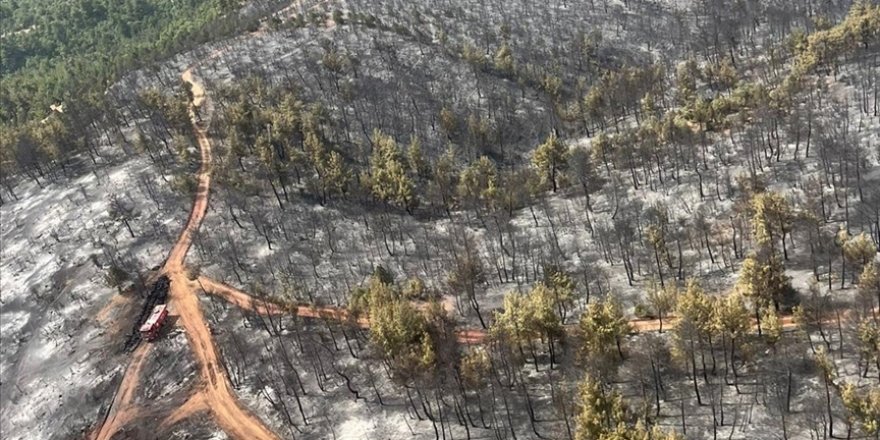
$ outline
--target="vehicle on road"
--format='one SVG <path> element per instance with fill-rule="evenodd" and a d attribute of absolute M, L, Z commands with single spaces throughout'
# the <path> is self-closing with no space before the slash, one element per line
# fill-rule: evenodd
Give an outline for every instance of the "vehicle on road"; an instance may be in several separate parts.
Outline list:
<path fill-rule="evenodd" d="M 149 317 L 140 328 L 140 332 L 143 338 L 148 341 L 152 341 L 156 339 L 168 314 L 167 305 L 165 304 L 159 304 L 154 307 Z"/>

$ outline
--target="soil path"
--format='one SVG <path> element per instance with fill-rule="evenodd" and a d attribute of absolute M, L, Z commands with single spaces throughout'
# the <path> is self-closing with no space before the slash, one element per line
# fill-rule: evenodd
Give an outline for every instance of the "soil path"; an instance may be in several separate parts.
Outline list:
<path fill-rule="evenodd" d="M 207 211 L 211 179 L 211 145 L 208 134 L 210 122 L 210 110 L 204 120 L 198 111 L 210 105 L 203 84 L 193 73 L 194 65 L 186 69 L 181 76 L 182 80 L 190 85 L 193 96 L 190 114 L 201 157 L 197 187 L 189 217 L 169 255 L 161 272 L 170 278 L 169 300 L 171 312 L 178 315 L 178 323 L 185 331 L 199 368 L 200 381 L 195 393 L 165 421 L 177 422 L 196 412 L 206 409 L 210 411 L 218 425 L 232 438 L 243 440 L 273 440 L 278 438 L 261 421 L 238 403 L 199 304 L 197 293 L 187 278 L 185 260 L 193 239 L 193 235 L 199 228 Z M 140 376 L 140 370 L 153 344 L 141 344 L 135 351 L 112 403 L 106 419 L 89 437 L 94 440 L 109 440 L 124 426 L 138 417 L 140 408 L 132 401 Z M 208 59 L 218 56 L 218 52 L 211 55 Z"/>
<path fill-rule="evenodd" d="M 207 211 L 211 181 L 212 152 L 208 131 L 212 114 L 210 103 L 203 84 L 193 71 L 201 63 L 219 57 L 225 49 L 217 49 L 205 58 L 190 65 L 181 73 L 181 79 L 190 86 L 192 101 L 189 112 L 194 134 L 200 150 L 200 166 L 197 177 L 198 183 L 189 217 L 175 244 L 171 250 L 161 271 L 170 278 L 169 299 L 171 312 L 178 314 L 178 322 L 184 329 L 199 367 L 200 381 L 196 392 L 180 407 L 167 417 L 162 424 L 163 429 L 205 409 L 210 411 L 218 425 L 232 438 L 244 440 L 278 439 L 258 418 L 238 404 L 199 303 L 197 292 L 187 278 L 185 260 L 195 232 L 199 229 Z M 140 377 L 140 372 L 152 345 L 142 343 L 134 352 L 104 420 L 86 437 L 91 440 L 109 440 L 127 424 L 134 421 L 144 409 L 134 403 L 133 399 Z M 115 308 L 115 299 L 100 312 L 100 321 L 105 321 L 110 309 Z M 256 31 L 237 38 L 250 38 L 265 33 L 265 26 Z M 270 309 L 257 310 L 263 313 L 272 313 Z M 244 306 L 244 298 L 240 298 L 240 306 Z"/>
<path fill-rule="evenodd" d="M 339 321 L 346 321 L 352 319 L 351 315 L 345 308 L 328 306 L 322 307 L 316 307 L 303 305 L 286 308 L 284 306 L 254 297 L 245 292 L 223 283 L 214 280 L 201 275 L 197 281 L 205 293 L 218 297 L 240 308 L 253 311 L 262 315 L 268 315 L 293 314 L 300 317 L 311 318 L 324 318 Z M 369 322 L 364 319 L 358 319 L 358 325 L 365 328 L 369 327 Z"/>
<path fill-rule="evenodd" d="M 256 298 L 245 292 L 223 283 L 216 281 L 205 276 L 200 276 L 197 283 L 205 293 L 218 297 L 240 308 L 253 311 L 262 315 L 271 315 L 292 314 L 299 317 L 319 319 L 329 319 L 337 321 L 349 321 L 353 318 L 345 308 L 326 306 L 322 307 L 302 306 L 293 306 L 288 308 L 271 302 Z M 486 335 L 484 330 L 478 329 L 463 329 L 456 332 L 458 341 L 465 344 L 478 344 L 482 342 Z M 369 328 L 369 320 L 360 317 L 356 322 L 360 328 Z"/>
<path fill-rule="evenodd" d="M 194 232 L 198 230 L 207 210 L 211 178 L 211 145 L 208 135 L 209 120 L 202 121 L 196 113 L 195 107 L 205 107 L 207 98 L 203 84 L 193 73 L 193 66 L 183 72 L 182 79 L 190 85 L 193 95 L 193 104 L 191 111 L 194 132 L 200 148 L 201 164 L 198 175 L 198 185 L 189 219 L 178 240 L 170 253 L 163 270 L 171 279 L 170 296 L 172 311 L 178 315 L 178 323 L 184 328 L 199 367 L 201 383 L 199 393 L 220 427 L 232 438 L 252 440 L 275 439 L 275 435 L 256 417 L 241 406 L 234 394 L 223 364 L 213 340 L 211 332 L 200 307 L 197 292 L 191 287 L 184 266 L 186 255 L 191 245 Z M 185 404 L 183 410 L 192 410 Z"/>
<path fill-rule="evenodd" d="M 159 427 L 161 430 L 169 427 L 200 412 L 210 410 L 205 401 L 205 393 L 196 393 L 191 396 L 184 404 L 179 407 L 171 414 L 162 421 Z"/>
<path fill-rule="evenodd" d="M 133 402 L 140 376 L 140 372 L 151 349 L 152 344 L 141 344 L 132 354 L 130 362 L 126 369 L 106 417 L 98 430 L 94 431 L 89 438 L 95 440 L 110 440 L 118 430 L 137 416 L 137 405 Z"/>
<path fill-rule="evenodd" d="M 182 80 L 190 85 L 193 96 L 193 102 L 189 112 L 193 123 L 193 131 L 199 144 L 201 162 L 197 177 L 198 183 L 196 192 L 188 220 L 177 241 L 169 254 L 163 269 L 165 273 L 179 272 L 183 269 L 186 255 L 191 245 L 193 233 L 198 230 L 207 211 L 211 177 L 210 171 L 212 163 L 211 156 L 211 146 L 207 133 L 210 120 L 201 120 L 194 109 L 204 107 L 206 103 L 206 94 L 202 83 L 194 78 L 193 71 L 194 67 L 190 66 L 181 76 Z"/>
<path fill-rule="evenodd" d="M 288 308 L 271 302 L 254 297 L 246 292 L 204 276 L 200 276 L 197 283 L 205 293 L 218 297 L 240 308 L 253 311 L 262 315 L 294 314 L 301 317 L 330 319 L 343 321 L 351 319 L 349 313 L 343 307 L 324 307 L 296 306 Z M 647 333 L 672 329 L 678 321 L 679 317 L 669 316 L 662 320 L 656 319 L 630 319 L 629 323 L 633 333 Z M 487 336 L 487 331 L 477 328 L 461 329 L 456 331 L 457 340 L 461 343 L 471 345 L 483 343 Z M 779 317 L 781 327 L 788 330 L 798 325 L 790 314 Z M 363 328 L 369 328 L 369 321 L 361 317 L 356 323 Z M 573 331 L 575 325 L 568 325 L 568 330 Z M 756 324 L 753 319 L 753 325 L 757 328 Z"/>

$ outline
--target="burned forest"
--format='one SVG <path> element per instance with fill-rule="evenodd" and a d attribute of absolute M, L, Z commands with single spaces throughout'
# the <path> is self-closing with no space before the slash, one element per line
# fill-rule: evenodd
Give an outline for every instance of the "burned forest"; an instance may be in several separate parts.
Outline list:
<path fill-rule="evenodd" d="M 880 3 L 876 0 L 437 0 L 432 2 L 392 0 L 73 0 L 63 3 L 17 0 L 0 4 L 0 55 L 0 439 L 462 439 L 619 440 L 880 439 Z"/>

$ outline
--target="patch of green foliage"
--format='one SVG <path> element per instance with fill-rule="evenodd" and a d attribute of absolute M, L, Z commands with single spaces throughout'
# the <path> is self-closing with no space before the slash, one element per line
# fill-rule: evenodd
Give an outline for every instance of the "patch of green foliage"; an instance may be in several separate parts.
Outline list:
<path fill-rule="evenodd" d="M 44 0 L 12 0 L 0 3 L 0 22 L 4 23 L 4 32 L 0 46 L 2 61 L 0 87 L 0 117 L 6 124 L 19 125 L 31 120 L 41 119 L 49 113 L 51 104 L 89 97 L 92 101 L 98 101 L 105 88 L 128 70 L 167 56 L 222 33 L 227 26 L 218 26 L 219 21 L 238 7 L 236 0 L 73 0 L 60 2 Z"/>

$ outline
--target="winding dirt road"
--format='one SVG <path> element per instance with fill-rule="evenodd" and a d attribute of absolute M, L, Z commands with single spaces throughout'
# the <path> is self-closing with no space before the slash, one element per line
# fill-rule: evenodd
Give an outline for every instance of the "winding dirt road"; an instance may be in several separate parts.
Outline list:
<path fill-rule="evenodd" d="M 189 219 L 177 242 L 171 252 L 163 270 L 171 278 L 170 299 L 172 312 L 178 315 L 178 323 L 184 328 L 199 367 L 200 382 L 198 394 L 203 394 L 203 400 L 219 426 L 231 437 L 240 439 L 267 440 L 278 438 L 259 419 L 241 406 L 236 398 L 208 326 L 199 304 L 197 293 L 187 278 L 184 264 L 187 253 L 191 245 L 193 233 L 198 230 L 207 211 L 211 178 L 211 145 L 208 135 L 209 119 L 201 122 L 195 112 L 196 107 L 204 108 L 207 98 L 203 84 L 194 75 L 194 66 L 182 73 L 182 79 L 191 85 L 193 96 L 191 111 L 194 132 L 200 148 L 201 164 L 198 175 L 198 186 Z"/>
<path fill-rule="evenodd" d="M 344 321 L 350 320 L 350 315 L 346 309 L 337 307 L 324 307 L 298 306 L 289 308 L 264 300 L 256 298 L 246 292 L 204 276 L 200 276 L 197 281 L 205 293 L 220 298 L 237 307 L 255 312 L 262 315 L 271 315 L 292 314 L 300 317 Z M 658 319 L 633 319 L 629 321 L 630 326 L 633 333 L 642 333 L 657 332 L 664 328 L 672 329 L 679 319 L 674 316 L 667 316 L 662 322 Z M 482 344 L 488 335 L 485 330 L 477 328 L 456 330 L 456 335 L 459 342 L 467 345 Z M 794 328 L 797 324 L 791 314 L 779 317 L 781 326 L 785 329 Z M 364 328 L 369 328 L 369 320 L 361 317 L 357 322 L 358 326 Z M 569 324 L 569 330 L 574 331 L 574 326 Z"/>
<path fill-rule="evenodd" d="M 198 281 L 205 293 L 218 297 L 240 308 L 253 311 L 262 315 L 269 315 L 292 314 L 300 317 L 320 319 L 324 318 L 339 321 L 347 321 L 351 319 L 351 315 L 346 309 L 338 307 L 326 307 L 298 306 L 289 308 L 267 301 L 256 298 L 247 293 L 228 285 L 201 275 Z M 356 323 L 364 328 L 369 328 L 369 321 L 361 317 Z"/>
<path fill-rule="evenodd" d="M 125 425 L 136 417 L 138 413 L 138 407 L 133 401 L 140 377 L 140 373 L 148 354 L 152 349 L 152 344 L 141 344 L 133 353 L 129 364 L 125 371 L 123 378 L 117 390 L 106 418 L 97 430 L 93 432 L 90 438 L 96 440 L 110 440 L 119 428 Z"/>
<path fill-rule="evenodd" d="M 202 287 L 204 292 L 222 299 L 240 308 L 253 311 L 262 315 L 272 315 L 291 314 L 301 317 L 319 319 L 329 319 L 339 321 L 351 321 L 351 315 L 345 308 L 335 307 L 326 307 L 298 306 L 291 308 L 287 308 L 271 302 L 258 299 L 245 292 L 223 283 L 214 280 L 204 276 L 200 276 L 198 282 Z M 486 336 L 485 330 L 480 329 L 459 329 L 456 333 L 458 341 L 465 344 L 477 344 L 482 343 Z M 361 317 L 356 322 L 359 327 L 368 329 L 370 324 L 368 319 Z"/>
<path fill-rule="evenodd" d="M 297 316 L 309 318 L 321 318 L 345 321 L 350 319 L 350 315 L 344 308 L 299 306 L 289 309 L 274 303 L 256 298 L 247 293 L 236 288 L 201 275 L 198 281 L 205 293 L 220 298 L 237 307 L 255 312 L 262 315 L 270 315 L 293 314 Z M 633 333 L 646 333 L 657 332 L 663 329 L 671 330 L 678 321 L 679 317 L 667 316 L 662 322 L 658 319 L 629 319 L 630 328 Z M 455 330 L 458 342 L 469 345 L 482 344 L 488 336 L 485 330 L 478 328 L 466 328 Z M 783 329 L 791 329 L 798 325 L 790 314 L 779 317 L 780 323 Z M 364 328 L 369 328 L 369 320 L 361 317 L 357 322 L 358 326 Z M 575 324 L 567 325 L 569 331 L 575 331 Z"/>
<path fill-rule="evenodd" d="M 203 85 L 194 74 L 195 66 L 191 66 L 182 73 L 182 80 L 192 85 L 193 101 L 189 112 L 193 123 L 193 132 L 198 142 L 201 158 L 197 187 L 189 217 L 162 270 L 170 278 L 169 301 L 172 313 L 178 315 L 178 323 L 185 331 L 198 366 L 200 379 L 195 393 L 168 419 L 175 423 L 199 411 L 208 410 L 221 428 L 232 438 L 252 440 L 273 440 L 277 438 L 260 420 L 241 406 L 235 396 L 204 316 L 200 308 L 197 293 L 186 276 L 185 259 L 192 242 L 194 232 L 198 230 L 207 211 L 211 179 L 211 145 L 208 135 L 210 116 L 203 121 L 198 117 L 196 108 L 204 108 L 208 99 Z M 152 345 L 143 343 L 135 351 L 105 420 L 89 438 L 97 440 L 110 439 L 128 423 L 134 421 L 138 415 L 138 406 L 132 402 L 140 376 L 140 371 Z"/>

